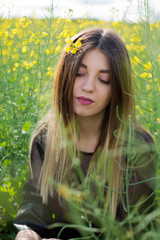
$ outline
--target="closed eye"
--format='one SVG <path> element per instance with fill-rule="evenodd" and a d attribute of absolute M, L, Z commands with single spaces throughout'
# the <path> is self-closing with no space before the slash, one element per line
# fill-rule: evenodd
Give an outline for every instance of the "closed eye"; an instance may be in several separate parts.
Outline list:
<path fill-rule="evenodd" d="M 86 74 L 82 73 L 78 72 L 76 75 L 77 77 L 81 77 L 85 75 Z"/>
<path fill-rule="evenodd" d="M 111 82 L 107 80 L 104 80 L 100 78 L 98 78 L 101 83 L 109 85 Z"/>

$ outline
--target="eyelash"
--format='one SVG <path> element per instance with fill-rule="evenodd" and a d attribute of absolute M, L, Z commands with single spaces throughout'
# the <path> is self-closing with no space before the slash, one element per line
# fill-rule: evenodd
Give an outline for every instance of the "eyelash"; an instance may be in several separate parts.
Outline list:
<path fill-rule="evenodd" d="M 76 75 L 77 77 L 81 77 L 85 75 L 82 73 L 77 73 Z"/>
<path fill-rule="evenodd" d="M 99 81 L 104 84 L 109 85 L 110 83 L 111 82 L 103 80 L 100 78 L 98 78 Z M 76 76 L 78 77 L 82 77 L 86 74 L 81 73 L 77 73 Z"/>
<path fill-rule="evenodd" d="M 104 84 L 109 85 L 111 83 L 108 81 L 106 81 L 99 78 L 99 81 Z"/>

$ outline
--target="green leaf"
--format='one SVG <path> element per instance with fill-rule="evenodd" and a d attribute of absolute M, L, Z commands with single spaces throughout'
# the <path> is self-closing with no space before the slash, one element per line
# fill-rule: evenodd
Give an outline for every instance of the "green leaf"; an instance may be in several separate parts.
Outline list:
<path fill-rule="evenodd" d="M 31 122 L 27 121 L 23 124 L 22 131 L 27 132 L 30 130 L 31 126 Z"/>
<path fill-rule="evenodd" d="M 0 146 L 4 148 L 6 147 L 6 142 L 5 141 L 1 143 Z"/>
<path fill-rule="evenodd" d="M 13 216 L 14 216 L 16 212 L 14 207 L 12 203 L 12 202 L 9 201 L 10 197 L 11 197 L 9 193 L 8 192 L 0 191 L 0 206 L 5 209 L 5 213 L 8 220 L 13 220 Z"/>

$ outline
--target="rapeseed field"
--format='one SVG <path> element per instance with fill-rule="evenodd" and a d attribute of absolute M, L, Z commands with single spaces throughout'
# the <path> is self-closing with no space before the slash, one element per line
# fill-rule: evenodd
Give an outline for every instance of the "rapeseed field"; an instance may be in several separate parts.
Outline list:
<path fill-rule="evenodd" d="M 12 222 L 22 198 L 21 195 L 22 188 L 28 176 L 28 145 L 31 134 L 38 120 L 48 111 L 52 97 L 52 83 L 54 80 L 57 62 L 66 44 L 73 35 L 84 29 L 91 27 L 100 27 L 113 29 L 121 36 L 125 43 L 130 55 L 133 69 L 133 76 L 135 85 L 135 89 L 137 118 L 152 134 L 155 140 L 158 154 L 160 153 L 160 64 L 160 23 L 156 21 L 152 22 L 146 19 L 138 23 L 114 22 L 108 22 L 89 19 L 49 18 L 39 19 L 24 17 L 23 18 L 5 19 L 0 17 L 0 87 L 1 91 L 0 96 L 0 165 L 0 239 L 14 239 L 15 233 L 12 226 Z M 159 234 L 152 229 L 146 231 L 143 239 L 158 239 Z M 120 229 L 116 239 L 135 239 L 131 232 L 122 232 Z M 160 194 L 157 189 L 157 202 L 160 206 Z M 157 214 L 150 216 L 152 219 L 158 218 Z M 159 174 L 159 166 L 157 166 L 157 173 Z M 117 231 L 117 224 L 115 227 Z"/>

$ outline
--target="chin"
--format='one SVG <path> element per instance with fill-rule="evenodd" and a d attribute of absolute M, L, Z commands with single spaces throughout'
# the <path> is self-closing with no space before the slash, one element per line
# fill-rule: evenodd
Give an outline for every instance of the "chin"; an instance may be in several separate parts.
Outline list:
<path fill-rule="evenodd" d="M 94 114 L 90 114 L 86 112 L 85 113 L 83 112 L 75 112 L 76 115 L 80 117 L 89 117 L 94 116 Z"/>

